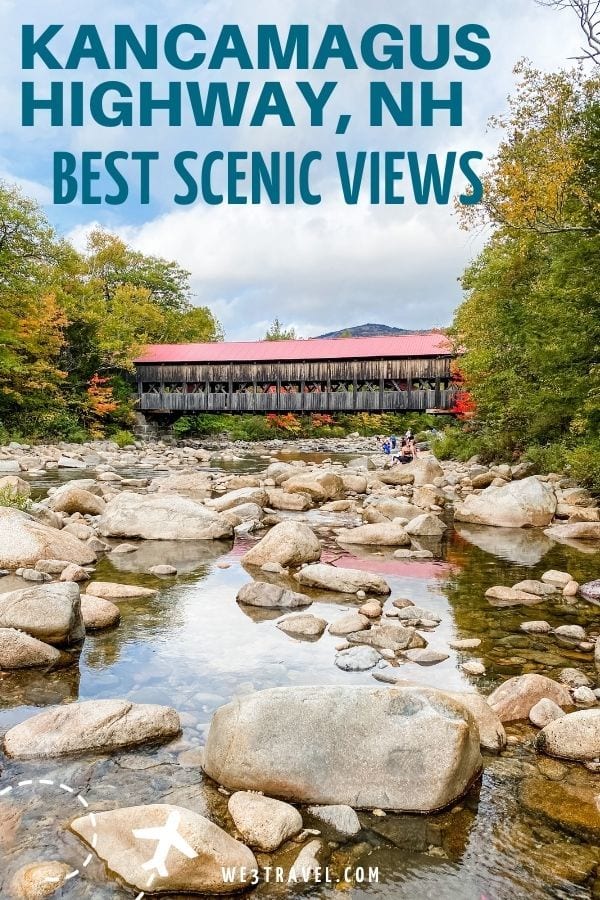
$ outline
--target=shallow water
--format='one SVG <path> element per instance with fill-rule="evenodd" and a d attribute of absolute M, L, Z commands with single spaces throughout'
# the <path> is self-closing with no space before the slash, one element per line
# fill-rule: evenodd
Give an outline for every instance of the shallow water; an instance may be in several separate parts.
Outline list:
<path fill-rule="evenodd" d="M 26 862 L 61 858 L 82 871 L 57 896 L 100 898 L 136 896 L 115 882 L 96 858 L 83 870 L 87 850 L 64 827 L 82 810 L 77 793 L 95 810 L 159 801 L 185 805 L 228 827 L 226 800 L 202 774 L 193 750 L 203 745 L 212 712 L 237 694 L 283 684 L 374 684 L 371 673 L 346 674 L 332 664 L 339 639 L 326 634 L 318 641 L 296 641 L 274 627 L 280 614 L 242 608 L 234 601 L 238 588 L 251 578 L 239 562 L 246 544 L 238 539 L 234 547 L 228 543 L 146 542 L 132 555 L 107 555 L 97 566 L 96 578 L 158 587 L 161 593 L 149 600 L 120 602 L 122 620 L 119 628 L 87 637 L 81 656 L 67 670 L 0 676 L 0 733 L 50 704 L 113 696 L 176 706 L 182 717 L 183 736 L 171 745 L 110 756 L 27 764 L 1 758 L 0 790 L 12 787 L 0 800 L 0 896 L 7 896 L 12 873 Z M 353 898 L 538 898 L 587 898 L 600 896 L 599 861 L 600 813 L 596 804 L 600 779 L 583 768 L 537 756 L 530 745 L 535 730 L 522 725 L 507 729 L 515 740 L 501 756 L 486 756 L 483 777 L 459 804 L 442 814 L 427 817 L 361 814 L 363 830 L 356 840 L 329 846 L 332 878 L 337 878 L 347 865 L 379 868 L 379 882 L 361 885 L 340 883 L 295 887 L 267 884 L 255 891 L 260 897 L 334 897 L 342 889 Z M 552 568 L 567 570 L 580 581 L 599 576 L 600 555 L 555 544 L 539 532 L 456 526 L 436 549 L 436 561 L 394 561 L 392 552 L 359 551 L 357 559 L 336 546 L 329 529 L 344 517 L 311 513 L 305 516 L 326 538 L 326 559 L 383 573 L 393 588 L 390 600 L 403 596 L 442 615 L 441 625 L 426 635 L 431 647 L 445 649 L 452 638 L 480 637 L 483 643 L 476 651 L 450 653 L 449 660 L 431 667 L 402 663 L 405 678 L 444 688 L 476 688 L 485 694 L 511 675 L 533 671 L 555 676 L 566 666 L 582 669 L 598 684 L 592 654 L 580 652 L 550 636 L 528 635 L 518 629 L 525 620 L 546 619 L 552 625 L 582 623 L 591 635 L 600 630 L 600 610 L 581 601 L 570 605 L 558 598 L 532 607 L 496 608 L 484 598 L 485 589 L 494 584 L 510 584 Z M 311 612 L 330 621 L 359 603 L 336 595 L 314 592 Z M 487 669 L 484 678 L 468 678 L 458 666 L 469 658 L 483 659 Z M 177 566 L 179 577 L 159 579 L 144 573 L 161 561 Z M 254 458 L 238 469 L 255 470 L 266 463 Z M 17 586 L 13 578 L 0 581 L 0 591 Z M 289 862 L 290 849 L 285 848 L 274 859 Z M 57 787 L 58 783 L 73 787 L 75 795 Z"/>

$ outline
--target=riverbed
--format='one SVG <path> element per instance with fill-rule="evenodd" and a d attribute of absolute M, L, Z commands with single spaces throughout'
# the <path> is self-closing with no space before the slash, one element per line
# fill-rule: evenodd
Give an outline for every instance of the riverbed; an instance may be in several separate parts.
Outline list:
<path fill-rule="evenodd" d="M 94 856 L 85 864 L 89 851 L 66 828 L 85 803 L 97 811 L 152 802 L 180 804 L 226 825 L 227 799 L 200 770 L 201 751 L 213 711 L 237 695 L 269 687 L 308 684 L 375 684 L 371 673 L 344 673 L 333 664 L 337 639 L 326 632 L 318 641 L 295 640 L 274 626 L 281 613 L 240 607 L 234 597 L 241 586 L 252 579 L 239 560 L 255 538 L 249 536 L 234 542 L 140 542 L 135 553 L 101 556 L 94 578 L 157 588 L 160 593 L 148 599 L 122 602 L 120 627 L 87 636 L 78 664 L 50 673 L 35 672 L 0 675 L 0 733 L 51 704 L 111 697 L 175 706 L 181 716 L 183 735 L 170 745 L 114 755 L 30 763 L 0 759 L 0 896 L 6 897 L 12 873 L 27 862 L 62 858 L 78 872 L 57 895 L 61 897 L 126 898 L 136 894 L 118 883 Z M 255 897 L 335 897 L 343 889 L 351 898 L 434 898 L 508 900 L 514 898 L 589 898 L 599 896 L 600 776 L 579 765 L 549 759 L 533 751 L 534 727 L 508 725 L 509 745 L 501 755 L 484 755 L 484 775 L 455 807 L 435 816 L 360 815 L 363 831 L 347 843 L 329 842 L 331 883 L 298 887 L 272 883 L 259 885 Z M 432 544 L 433 560 L 395 560 L 392 550 L 355 549 L 347 553 L 336 544 L 331 528 L 360 523 L 345 513 L 285 513 L 310 523 L 325 544 L 324 560 L 383 574 L 393 590 L 385 609 L 400 596 L 439 614 L 442 624 L 427 634 L 430 648 L 449 651 L 449 659 L 430 667 L 404 661 L 401 673 L 408 679 L 447 689 L 476 689 L 485 695 L 511 676 L 535 671 L 556 678 L 566 666 L 582 670 L 598 685 L 592 652 L 583 652 L 551 635 L 523 633 L 519 624 L 532 619 L 583 626 L 592 638 L 600 632 L 600 609 L 582 600 L 568 602 L 560 596 L 531 607 L 494 607 L 483 595 L 491 585 L 510 585 L 552 569 L 570 572 L 579 583 L 599 577 L 600 555 L 556 543 L 536 529 L 506 529 L 454 524 L 449 512 L 443 541 Z M 330 621 L 361 603 L 344 595 L 306 591 L 314 600 L 309 612 Z M 260 471 L 268 460 L 251 456 L 227 467 L 228 471 Z M 449 640 L 480 637 L 482 645 L 473 651 L 447 650 Z M 487 673 L 481 677 L 468 677 L 459 666 L 468 659 L 482 660 Z M 178 568 L 177 578 L 148 576 L 149 567 L 165 562 Z M 31 481 L 35 494 L 43 494 L 60 476 L 52 472 Z M 346 868 L 357 869 L 357 881 L 378 869 L 378 880 L 361 884 L 341 878 Z M 0 582 L 2 592 L 24 585 L 11 575 Z M 294 581 L 261 574 L 294 589 Z M 287 861 L 285 848 L 272 859 Z"/>

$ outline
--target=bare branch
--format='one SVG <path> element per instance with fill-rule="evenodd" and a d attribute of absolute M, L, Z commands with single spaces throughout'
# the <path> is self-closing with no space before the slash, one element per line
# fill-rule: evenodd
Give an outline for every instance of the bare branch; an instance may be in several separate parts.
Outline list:
<path fill-rule="evenodd" d="M 582 55 L 576 58 L 582 60 L 591 60 L 595 65 L 600 65 L 600 0 L 536 0 L 538 5 L 559 10 L 571 9 L 577 16 L 580 26 L 585 36 L 587 45 L 582 48 Z"/>

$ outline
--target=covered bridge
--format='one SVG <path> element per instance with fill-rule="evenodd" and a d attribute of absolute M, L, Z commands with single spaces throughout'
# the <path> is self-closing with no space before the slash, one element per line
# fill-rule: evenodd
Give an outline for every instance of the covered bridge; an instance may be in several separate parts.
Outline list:
<path fill-rule="evenodd" d="M 433 332 L 381 337 L 245 342 L 149 345 L 135 362 L 136 368 L 140 411 L 162 413 L 213 411 L 240 412 L 281 412 L 430 411 L 446 411 L 452 406 L 451 362 L 452 354 L 450 342 L 443 334 Z"/>

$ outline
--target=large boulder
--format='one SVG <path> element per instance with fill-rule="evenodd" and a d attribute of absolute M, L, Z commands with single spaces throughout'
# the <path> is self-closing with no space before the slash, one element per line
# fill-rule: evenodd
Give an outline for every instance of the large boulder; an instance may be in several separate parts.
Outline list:
<path fill-rule="evenodd" d="M 312 602 L 311 598 L 306 595 L 292 591 L 270 583 L 256 581 L 244 585 L 238 592 L 236 599 L 239 603 L 250 606 L 274 609 L 294 609 L 309 606 Z"/>
<path fill-rule="evenodd" d="M 282 483 L 283 490 L 289 493 L 300 493 L 308 495 L 314 500 L 320 502 L 342 498 L 345 492 L 344 482 L 338 475 L 328 472 L 315 471 L 305 474 L 295 475 Z"/>
<path fill-rule="evenodd" d="M 71 829 L 89 845 L 107 865 L 108 869 L 136 890 L 148 891 L 149 870 L 146 866 L 158 844 L 152 834 L 173 825 L 173 832 L 180 836 L 190 849 L 187 853 L 172 850 L 168 855 L 167 875 L 162 874 L 151 890 L 172 893 L 228 894 L 246 890 L 257 867 L 256 859 L 248 847 L 231 837 L 221 828 L 203 816 L 182 807 L 164 804 L 153 804 L 94 813 L 77 819 L 71 823 Z M 225 881 L 223 869 L 235 871 L 236 875 L 232 882 Z"/>
<path fill-rule="evenodd" d="M 359 591 L 381 595 L 388 595 L 391 591 L 387 582 L 380 576 L 356 569 L 344 568 L 326 564 L 308 565 L 299 571 L 294 577 L 301 585 L 335 592 L 355 594 Z"/>
<path fill-rule="evenodd" d="M 131 492 L 123 492 L 108 503 L 98 525 L 100 534 L 107 537 L 134 537 L 152 540 L 214 540 L 230 538 L 234 529 L 220 515 L 194 500 L 176 494 L 162 493 L 143 495 Z"/>
<path fill-rule="evenodd" d="M 260 507 L 266 506 L 269 500 L 267 492 L 264 489 L 255 487 L 245 487 L 228 492 L 222 496 L 213 500 L 209 500 L 206 505 L 218 512 L 225 512 L 243 504 L 252 503 Z"/>
<path fill-rule="evenodd" d="M 101 515 L 104 511 L 106 504 L 104 500 L 100 497 L 87 490 L 80 489 L 75 483 L 66 489 L 59 492 L 50 498 L 49 505 L 56 512 L 63 512 L 70 515 L 76 513 L 94 515 Z"/>
<path fill-rule="evenodd" d="M 504 728 L 496 712 L 490 707 L 485 698 L 475 692 L 459 691 L 445 691 L 446 694 L 467 708 L 473 716 L 478 726 L 481 748 L 494 752 L 499 752 L 505 748 L 507 741 L 507 736 Z M 418 686 L 415 682 L 405 678 L 401 675 L 395 674 L 396 670 L 388 670 L 375 673 L 375 679 L 388 684 L 394 684 L 400 686 Z"/>
<path fill-rule="evenodd" d="M 59 662 L 61 654 L 57 649 L 32 637 L 25 633 L 12 628 L 0 627 L 0 670 L 13 670 L 51 666 Z"/>
<path fill-rule="evenodd" d="M 479 494 L 470 494 L 462 503 L 455 505 L 455 517 L 458 521 L 509 528 L 531 526 L 543 527 L 549 525 L 553 518 L 557 504 L 555 492 L 550 484 L 541 481 L 535 477 L 530 477 L 498 487 L 491 486 Z"/>
<path fill-rule="evenodd" d="M 299 834 L 303 825 L 301 814 L 292 805 L 252 792 L 241 791 L 235 793 L 229 798 L 228 809 L 237 829 L 246 843 L 252 847 L 264 852 L 272 852 L 280 847 L 283 843 Z"/>
<path fill-rule="evenodd" d="M 414 518 L 406 525 L 405 529 L 408 535 L 430 537 L 441 537 L 446 530 L 446 526 L 439 517 L 432 514 L 423 514 Z"/>
<path fill-rule="evenodd" d="M 502 722 L 518 721 L 527 719 L 532 708 L 541 700 L 545 698 L 549 699 L 561 707 L 572 705 L 572 701 L 567 687 L 545 676 L 533 673 L 523 675 L 510 678 L 489 695 L 487 702 L 498 715 Z"/>
<path fill-rule="evenodd" d="M 385 522 L 377 524 L 366 524 L 355 528 L 341 529 L 337 532 L 336 538 L 339 543 L 344 544 L 387 546 L 410 546 L 410 538 L 403 527 L 393 522 Z"/>
<path fill-rule="evenodd" d="M 541 751 L 551 756 L 574 760 L 591 761 L 600 757 L 600 709 L 587 709 L 571 713 L 555 719 L 545 726 L 536 738 L 536 748 Z"/>
<path fill-rule="evenodd" d="M 429 484 L 433 484 L 436 478 L 440 478 L 444 476 L 444 470 L 435 457 L 428 455 L 418 457 L 410 463 L 401 467 L 405 475 L 413 475 L 413 483 L 415 487 L 419 487 Z"/>
<path fill-rule="evenodd" d="M 294 511 L 305 511 L 311 508 L 312 504 L 312 500 L 307 494 L 299 493 L 289 493 L 283 490 L 276 488 L 270 488 L 267 490 L 268 498 L 268 504 L 273 510 Z"/>
<path fill-rule="evenodd" d="M 371 808 L 428 813 L 445 807 L 464 794 L 481 769 L 478 728 L 472 716 L 463 706 L 436 690 L 425 688 L 376 688 L 353 686 L 308 686 L 271 689 L 243 696 L 217 710 L 212 720 L 205 749 L 204 768 L 210 777 L 231 790 L 258 790 L 273 796 L 309 804 L 346 804 L 355 808 Z"/>
<path fill-rule="evenodd" d="M 0 595 L 0 627 L 18 629 L 48 644 L 57 645 L 69 645 L 83 640 L 85 636 L 85 629 L 82 617 L 79 587 L 73 582 L 42 584 Z"/>
<path fill-rule="evenodd" d="M 169 740 L 178 735 L 180 731 L 179 716 L 174 709 L 158 705 L 135 704 L 125 700 L 93 700 L 58 706 L 27 719 L 9 730 L 4 737 L 4 751 L 8 757 L 23 759 L 62 757 L 85 752 L 108 753 L 116 750 Z"/>
<path fill-rule="evenodd" d="M 0 507 L 0 568 L 15 569 L 20 567 L 33 568 L 40 559 L 60 559 L 70 563 L 85 565 L 93 563 L 96 559 L 94 551 L 87 545 L 70 534 L 58 529 L 44 525 L 28 514 L 9 507 Z"/>
<path fill-rule="evenodd" d="M 251 548 L 242 558 L 243 563 L 254 566 L 261 566 L 270 562 L 276 562 L 283 566 L 298 566 L 308 562 L 319 560 L 321 555 L 321 545 L 315 533 L 305 524 L 287 520 L 276 525 L 268 532 L 266 536 Z"/>

